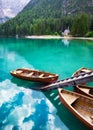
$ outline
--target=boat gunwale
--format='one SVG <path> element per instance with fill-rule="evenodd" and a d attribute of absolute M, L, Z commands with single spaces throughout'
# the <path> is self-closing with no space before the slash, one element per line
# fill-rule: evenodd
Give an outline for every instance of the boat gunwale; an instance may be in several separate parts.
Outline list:
<path fill-rule="evenodd" d="M 57 81 L 59 76 L 56 74 L 42 71 L 29 69 L 30 68 L 22 68 L 20 69 L 21 68 L 11 71 L 10 72 L 11 75 L 18 78 L 26 80 L 29 80 L 35 82 L 51 83 L 55 82 L 56 81 Z M 34 72 L 36 73 L 30 76 L 29 73 L 30 73 L 32 72 Z M 17 73 L 17 71 L 19 71 L 22 73 Z M 43 76 L 39 76 L 42 74 L 45 74 Z M 27 75 L 25 72 L 27 71 Z M 20 71 L 22 70 L 23 72 Z M 25 74 L 20 74 L 23 73 Z M 28 74 L 28 70 L 29 72 Z"/>
<path fill-rule="evenodd" d="M 88 70 L 88 72 L 89 72 L 93 71 L 93 69 L 82 67 L 80 68 L 75 72 L 74 72 L 72 76 L 74 76 L 78 75 L 78 72 L 80 75 L 82 72 L 85 73 L 87 72 L 83 70 Z M 81 72 L 81 73 L 80 73 L 80 72 Z"/>
<path fill-rule="evenodd" d="M 83 87 L 82 88 L 86 87 L 84 88 L 89 88 L 89 92 L 91 88 L 93 89 L 93 88 L 86 85 L 84 84 L 80 84 L 78 85 L 72 87 L 74 87 L 74 91 L 78 93 L 80 93 L 91 98 L 93 98 L 93 95 L 90 93 L 86 93 L 86 92 L 81 90 L 79 86 Z M 78 76 L 76 75 L 80 74 L 80 71 L 83 71 L 85 74 L 87 70 L 89 72 L 93 71 L 93 69 L 83 67 L 79 69 L 74 73 L 73 72 L 73 76 Z"/>
<path fill-rule="evenodd" d="M 84 88 L 89 90 L 89 92 L 92 88 L 93 90 L 93 87 L 89 87 L 85 85 L 78 85 L 74 87 L 75 92 L 79 92 L 86 95 L 86 96 L 90 96 L 88 97 L 93 98 L 93 94 L 89 93 L 88 91 L 88 93 L 84 92 L 86 91 L 80 90 Z"/>
<path fill-rule="evenodd" d="M 79 94 L 75 92 L 71 92 L 72 91 L 69 92 L 68 90 L 65 90 L 60 88 L 58 89 L 59 93 L 59 96 L 61 101 L 63 105 L 69 109 L 71 113 L 72 112 L 79 120 L 80 118 L 81 123 L 82 122 L 91 129 L 93 129 L 93 125 L 90 121 L 89 123 L 86 118 L 83 118 L 85 117 L 80 114 L 79 113 L 72 105 L 67 103 L 67 101 L 62 94 L 63 90 L 64 91 L 71 93 L 70 92 L 72 93 L 74 93 L 74 94 L 79 96 L 79 98 L 83 96 L 85 99 L 86 97 L 86 101 L 88 99 L 93 101 L 93 99 L 84 95 Z M 74 103 L 78 98 L 73 102 Z"/>

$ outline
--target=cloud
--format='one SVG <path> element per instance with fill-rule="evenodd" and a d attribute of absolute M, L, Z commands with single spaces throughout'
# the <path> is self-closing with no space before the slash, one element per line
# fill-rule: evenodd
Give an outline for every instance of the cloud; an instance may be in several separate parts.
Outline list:
<path fill-rule="evenodd" d="M 38 129 L 44 128 L 47 130 L 64 130 L 68 130 L 68 129 L 56 114 L 57 112 L 56 108 L 52 105 L 50 101 L 46 98 L 42 92 L 33 91 L 33 90 L 18 86 L 7 79 L 6 81 L 0 82 L 0 110 L 3 106 L 3 110 L 1 111 L 0 112 L 1 115 L 4 115 L 4 118 L 1 118 L 2 120 L 0 128 L 1 129 L 7 130 L 8 128 L 9 130 L 16 129 L 20 129 L 24 130 L 27 129 L 27 130 L 31 129 L 35 128 L 33 129 L 40 128 Z M 4 112 L 5 110 L 5 114 Z M 57 125 L 58 124 L 60 125 Z"/>

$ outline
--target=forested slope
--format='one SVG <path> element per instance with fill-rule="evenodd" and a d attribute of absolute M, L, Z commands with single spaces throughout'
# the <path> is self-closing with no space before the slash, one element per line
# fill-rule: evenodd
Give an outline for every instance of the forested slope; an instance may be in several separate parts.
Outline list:
<path fill-rule="evenodd" d="M 31 0 L 25 7 L 14 19 L 10 20 L 4 24 L 0 26 L 0 35 L 17 35 L 15 34 L 22 35 L 39 35 L 52 34 L 54 35 L 61 34 L 63 30 L 69 26 L 70 29 L 73 35 L 85 35 L 87 31 L 92 31 L 93 27 L 93 15 L 92 17 L 93 9 L 93 4 L 92 0 L 81 0 L 83 1 L 77 0 Z M 77 25 L 79 29 L 80 28 L 83 26 L 85 26 L 84 28 L 84 32 L 82 33 L 81 34 L 80 30 L 75 30 L 77 29 Z M 79 28 L 78 24 L 79 22 L 80 26 Z M 84 20 L 85 22 L 85 23 L 83 22 Z M 82 18 L 83 16 L 83 20 Z"/>

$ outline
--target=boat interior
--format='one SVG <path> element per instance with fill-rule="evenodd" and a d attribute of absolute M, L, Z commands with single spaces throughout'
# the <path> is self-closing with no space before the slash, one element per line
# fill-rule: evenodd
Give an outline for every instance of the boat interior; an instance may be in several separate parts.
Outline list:
<path fill-rule="evenodd" d="M 70 95 L 69 91 L 66 91 L 62 90 L 61 93 L 62 93 L 62 97 L 66 100 L 69 105 L 70 105 L 74 102 L 80 97 L 72 93 Z M 64 91 L 64 92 L 63 93 L 63 91 Z"/>
<path fill-rule="evenodd" d="M 87 98 L 80 96 L 77 95 L 68 91 L 61 90 L 63 91 L 61 91 L 62 95 L 62 96 L 68 104 L 72 106 L 74 110 L 81 114 L 83 118 L 86 118 L 84 119 L 89 121 L 87 122 L 90 122 L 92 125 L 93 123 L 93 100 L 91 100 Z"/>
<path fill-rule="evenodd" d="M 84 91 L 85 93 L 89 94 L 89 91 L 90 89 L 86 87 L 78 86 L 80 90 Z"/>
<path fill-rule="evenodd" d="M 91 100 L 81 97 L 80 97 L 72 103 L 71 106 L 79 113 L 87 120 L 89 120 L 87 121 L 93 124 L 93 117 L 92 119 L 93 115 L 93 100 Z"/>
<path fill-rule="evenodd" d="M 93 89 L 92 87 L 89 91 L 89 94 L 93 95 Z"/>
<path fill-rule="evenodd" d="M 24 70 L 19 69 L 13 72 L 16 74 L 17 74 L 28 77 L 32 76 L 33 77 L 43 78 L 48 77 L 53 77 L 54 75 L 53 74 L 43 73 L 38 71 Z"/>
<path fill-rule="evenodd" d="M 82 91 L 88 94 L 89 94 L 93 95 L 93 88 L 92 87 L 88 87 L 84 85 L 78 85 L 77 87 Z"/>
<path fill-rule="evenodd" d="M 93 71 L 93 70 L 85 68 L 82 68 L 80 69 L 73 74 L 75 76 L 80 75 L 84 73 L 87 73 Z"/>

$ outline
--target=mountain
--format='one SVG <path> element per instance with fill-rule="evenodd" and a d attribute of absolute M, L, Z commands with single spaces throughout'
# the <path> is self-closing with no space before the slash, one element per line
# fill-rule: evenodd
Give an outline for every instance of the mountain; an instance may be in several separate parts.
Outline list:
<path fill-rule="evenodd" d="M 25 13 L 25 11 L 27 11 L 29 15 L 29 11 L 33 17 L 52 17 L 50 16 L 55 17 L 60 17 L 64 15 L 68 15 L 82 13 L 93 14 L 93 0 L 31 0 L 25 7 L 22 11 L 21 13 Z"/>
<path fill-rule="evenodd" d="M 2 7 L 2 1 L 0 1 L 0 22 L 4 22 L 4 13 Z"/>
<path fill-rule="evenodd" d="M 0 0 L 0 19 L 7 18 L 5 17 L 10 18 L 11 18 L 15 17 L 18 13 L 25 17 L 26 15 L 26 17 L 30 17 L 30 19 L 39 18 L 50 18 L 48 17 L 57 18 L 61 18 L 62 16 L 69 15 L 75 15 L 79 13 L 82 13 L 93 14 L 93 0 L 15 0 L 17 1 L 13 0 Z M 23 20 L 25 20 L 24 18 Z M 19 16 L 20 18 L 20 15 Z"/>
<path fill-rule="evenodd" d="M 11 18 L 15 17 L 24 7 L 30 0 L 0 0 L 0 22 L 4 22 Z"/>
<path fill-rule="evenodd" d="M 22 5 L 23 10 L 19 12 L 17 16 L 11 20 L 10 20 L 1 26 L 1 30 L 2 30 L 0 34 L 3 35 L 17 35 L 15 34 L 22 35 L 40 35 L 45 34 L 43 35 L 52 34 L 58 35 L 56 34 L 61 34 L 64 29 L 69 28 L 67 27 L 72 28 L 73 24 L 73 21 L 76 21 L 75 26 L 76 29 L 78 25 L 78 23 L 77 25 L 78 19 L 81 23 L 82 21 L 81 28 L 84 23 L 82 17 L 81 18 L 82 14 L 86 14 L 83 16 L 85 20 L 86 18 L 86 28 L 85 30 L 87 30 L 87 28 L 90 30 L 90 27 L 89 28 L 87 27 L 87 23 L 92 24 L 88 26 L 92 26 L 93 20 L 92 22 L 93 6 L 93 0 L 30 0 L 27 5 L 23 8 L 23 6 Z M 14 2 L 17 8 L 21 5 L 16 2 L 20 2 L 24 0 L 17 0 Z M 79 15 L 81 15 L 80 18 L 76 19 L 74 18 Z M 87 32 L 85 31 L 83 34 Z M 16 11 L 17 10 L 13 11 L 16 12 Z M 17 6 L 17 4 L 18 4 L 18 7 Z M 88 18 L 90 17 L 91 19 Z M 89 20 L 91 21 L 88 21 Z"/>

